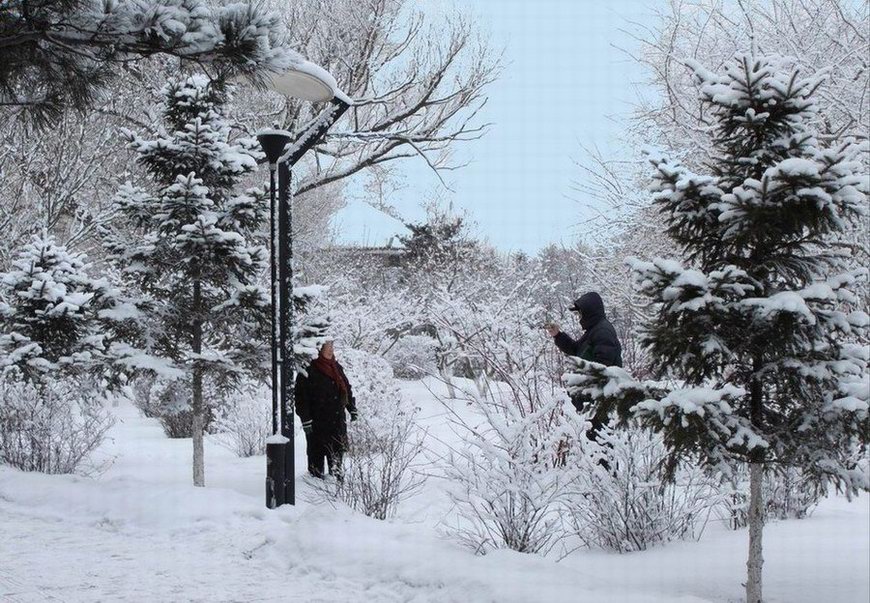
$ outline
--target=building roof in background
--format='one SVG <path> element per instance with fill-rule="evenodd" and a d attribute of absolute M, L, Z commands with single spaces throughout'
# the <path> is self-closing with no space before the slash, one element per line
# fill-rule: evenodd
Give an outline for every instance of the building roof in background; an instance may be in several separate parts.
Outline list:
<path fill-rule="evenodd" d="M 398 236 L 406 236 L 411 234 L 407 227 L 399 220 L 360 200 L 352 200 L 346 206 L 334 214 L 330 221 L 330 226 L 334 235 L 335 245 L 339 247 L 370 248 L 403 248 Z"/>

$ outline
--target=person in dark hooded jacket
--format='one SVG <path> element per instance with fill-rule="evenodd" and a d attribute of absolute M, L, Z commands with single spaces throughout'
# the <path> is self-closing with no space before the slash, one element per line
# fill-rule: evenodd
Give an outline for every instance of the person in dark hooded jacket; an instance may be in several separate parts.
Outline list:
<path fill-rule="evenodd" d="M 622 366 L 621 347 L 614 326 L 607 320 L 602 299 L 597 292 L 590 292 L 583 295 L 573 303 L 571 310 L 576 313 L 584 330 L 584 334 L 577 340 L 562 332 L 557 325 L 551 324 L 546 327 L 548 333 L 552 336 L 557 347 L 565 354 L 609 366 Z M 592 428 L 588 435 L 593 439 L 600 428 L 606 421 L 606 417 L 596 416 L 591 418 Z M 587 401 L 573 396 L 572 402 L 581 413 Z"/>
<path fill-rule="evenodd" d="M 357 420 L 357 408 L 350 383 L 342 367 L 335 358 L 333 342 L 327 341 L 322 347 L 318 357 L 308 367 L 305 375 L 300 374 L 296 381 L 295 392 L 296 412 L 300 418 L 306 436 L 308 468 L 309 473 L 315 477 L 324 478 L 324 460 L 330 473 L 340 479 L 343 453 L 347 450 L 347 434 L 346 413 L 350 415 L 351 422 Z"/>

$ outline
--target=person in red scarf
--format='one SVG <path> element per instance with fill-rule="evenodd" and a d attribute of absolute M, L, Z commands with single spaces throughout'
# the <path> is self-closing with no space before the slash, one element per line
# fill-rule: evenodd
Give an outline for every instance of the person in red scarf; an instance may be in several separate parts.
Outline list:
<path fill-rule="evenodd" d="M 350 415 L 351 421 L 355 421 L 358 415 L 352 389 L 343 369 L 334 356 L 334 345 L 332 341 L 328 341 L 321 347 L 319 355 L 308 367 L 305 374 L 300 373 L 297 377 L 295 391 L 296 412 L 300 418 L 306 436 L 308 467 L 309 472 L 313 477 L 324 478 L 324 460 L 330 473 L 340 480 L 342 457 L 347 448 L 347 435 L 346 412 Z"/>

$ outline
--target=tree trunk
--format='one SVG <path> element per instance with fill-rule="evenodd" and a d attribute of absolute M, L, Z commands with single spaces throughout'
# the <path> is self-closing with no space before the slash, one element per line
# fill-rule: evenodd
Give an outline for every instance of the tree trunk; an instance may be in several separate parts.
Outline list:
<path fill-rule="evenodd" d="M 764 522 L 762 492 L 763 464 L 753 461 L 750 465 L 750 495 L 748 521 L 749 527 L 749 554 L 747 564 L 746 603 L 762 603 L 762 568 L 763 564 L 762 547 L 762 535 Z"/>
<path fill-rule="evenodd" d="M 202 382 L 202 370 L 198 357 L 202 351 L 202 324 L 199 318 L 201 301 L 201 285 L 199 280 L 194 280 L 194 286 L 193 303 L 194 307 L 193 338 L 193 352 L 197 357 L 194 363 L 193 370 L 192 395 L 192 404 L 193 476 L 194 486 L 205 487 L 204 468 L 204 453 L 203 442 L 204 422 Z"/>
<path fill-rule="evenodd" d="M 448 398 L 452 399 L 456 399 L 456 390 L 452 378 L 451 372 L 449 366 L 438 366 L 439 372 L 441 377 L 447 388 L 447 392 Z"/>
<path fill-rule="evenodd" d="M 751 452 L 750 461 L 750 494 L 748 520 L 749 532 L 749 553 L 747 564 L 746 603 L 762 603 L 762 569 L 763 565 L 762 546 L 762 536 L 764 517 L 763 513 L 762 486 L 765 455 L 763 449 L 757 447 Z M 756 354 L 753 360 L 753 375 L 750 385 L 750 417 L 754 431 L 761 434 L 763 426 L 763 384 L 759 376 L 761 370 L 763 366 L 763 360 L 760 354 Z"/>
<path fill-rule="evenodd" d="M 474 380 L 479 396 L 482 397 L 486 396 L 489 388 L 488 378 L 486 374 L 485 369 L 482 369 L 478 372 L 476 372 Z"/>

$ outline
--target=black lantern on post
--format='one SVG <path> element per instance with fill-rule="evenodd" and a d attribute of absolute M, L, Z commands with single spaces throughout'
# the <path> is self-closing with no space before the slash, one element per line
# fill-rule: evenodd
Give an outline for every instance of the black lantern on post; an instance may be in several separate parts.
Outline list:
<path fill-rule="evenodd" d="M 281 130 L 265 130 L 256 135 L 269 164 L 271 209 L 270 220 L 272 328 L 271 333 L 272 389 L 272 435 L 267 442 L 266 502 L 269 509 L 285 504 L 295 504 L 294 399 L 294 385 L 295 373 L 292 330 L 293 319 L 292 190 L 291 186 L 292 168 L 307 151 L 320 141 L 329 129 L 353 103 L 338 89 L 332 76 L 312 63 L 302 63 L 296 68 L 269 80 L 270 88 L 287 96 L 315 102 L 330 101 L 330 105 L 318 117 L 294 142 L 291 134 Z M 276 173 L 278 194 L 276 200 Z"/>

